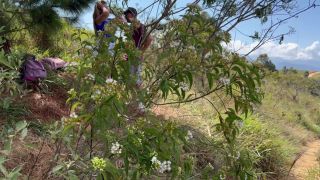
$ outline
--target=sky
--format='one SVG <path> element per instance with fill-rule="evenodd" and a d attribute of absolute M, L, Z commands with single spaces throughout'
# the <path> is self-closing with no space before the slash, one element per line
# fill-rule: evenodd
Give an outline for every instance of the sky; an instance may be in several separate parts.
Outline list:
<path fill-rule="evenodd" d="M 282 66 L 292 67 L 303 70 L 315 70 L 320 71 L 320 6 L 309 10 L 290 20 L 281 26 L 276 32 L 280 34 L 288 32 L 290 27 L 294 28 L 295 32 L 285 37 L 283 43 L 281 44 L 277 41 L 272 41 L 267 43 L 251 54 L 248 58 L 253 60 L 260 54 L 267 53 L 270 58 L 279 70 Z M 226 47 L 241 54 L 245 54 L 251 50 L 257 43 L 243 34 L 252 35 L 257 30 L 261 30 L 261 23 L 258 21 L 251 21 L 240 24 L 237 29 L 231 32 L 232 38 L 232 42 L 227 45 Z M 92 29 L 92 18 L 93 6 L 81 16 L 78 26 Z M 140 10 L 152 3 L 154 0 L 129 0 L 129 6 L 135 7 Z M 176 8 L 183 7 L 188 3 L 194 2 L 191 0 L 178 0 Z M 310 0 L 298 0 L 299 9 L 305 7 Z M 157 16 L 155 7 L 151 13 L 152 17 Z M 318 0 L 318 4 L 320 4 L 320 0 Z"/>

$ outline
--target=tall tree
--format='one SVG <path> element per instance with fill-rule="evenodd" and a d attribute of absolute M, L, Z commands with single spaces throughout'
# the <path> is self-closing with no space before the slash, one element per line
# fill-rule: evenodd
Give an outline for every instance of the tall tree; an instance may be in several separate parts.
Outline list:
<path fill-rule="evenodd" d="M 61 16 L 64 13 L 69 15 L 68 20 L 76 21 L 83 10 L 89 7 L 95 0 L 30 0 L 26 1 L 8 0 L 0 0 L 0 24 L 5 27 L 3 32 L 0 33 L 0 36 L 6 36 L 13 32 L 24 30 L 28 30 L 33 36 L 40 47 L 44 49 L 48 48 L 50 45 L 50 35 L 54 34 L 62 27 Z"/>
<path fill-rule="evenodd" d="M 267 69 L 273 72 L 274 71 L 276 71 L 276 69 L 275 65 L 268 56 L 267 54 L 262 54 L 260 55 L 259 55 L 257 59 L 256 59 L 254 63 L 261 66 L 262 67 Z"/>

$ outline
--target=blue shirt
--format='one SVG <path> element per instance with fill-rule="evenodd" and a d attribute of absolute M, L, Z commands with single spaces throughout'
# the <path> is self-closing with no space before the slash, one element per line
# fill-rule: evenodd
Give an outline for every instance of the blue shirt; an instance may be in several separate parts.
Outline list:
<path fill-rule="evenodd" d="M 99 24 L 95 24 L 95 27 L 97 31 L 105 31 L 105 25 L 109 23 L 109 21 L 110 23 L 112 19 L 110 18 L 108 18 Z M 113 37 L 109 34 L 105 34 L 104 37 L 108 38 Z"/>

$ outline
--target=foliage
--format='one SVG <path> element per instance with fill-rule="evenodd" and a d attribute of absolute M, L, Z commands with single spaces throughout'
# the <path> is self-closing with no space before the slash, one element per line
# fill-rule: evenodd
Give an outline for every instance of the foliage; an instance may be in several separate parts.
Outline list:
<path fill-rule="evenodd" d="M 14 180 L 18 179 L 21 175 L 20 170 L 21 172 L 22 166 L 23 165 L 20 165 L 10 170 L 5 167 L 5 162 L 9 160 L 9 156 L 12 151 L 13 141 L 14 141 L 19 138 L 20 142 L 21 140 L 22 142 L 27 135 L 28 130 L 27 129 L 28 124 L 24 121 L 20 121 L 16 123 L 15 123 L 14 127 L 8 126 L 2 127 L 1 130 L 0 139 L 2 143 L 0 147 L 0 177 L 6 179 L 10 179 Z"/>
<path fill-rule="evenodd" d="M 56 153 L 53 159 L 54 165 L 50 173 L 54 177 L 68 179 L 96 178 L 101 179 L 154 179 L 158 178 L 187 179 L 202 175 L 211 178 L 253 179 L 261 176 L 266 170 L 275 170 L 269 167 L 257 169 L 267 160 L 259 157 L 249 148 L 253 147 L 266 158 L 282 159 L 282 154 L 267 150 L 268 148 L 281 149 L 282 145 L 278 142 L 269 144 L 261 140 L 262 145 L 252 144 L 241 147 L 241 123 L 247 118 L 255 104 L 261 103 L 263 96 L 261 89 L 262 71 L 258 66 L 249 62 L 238 54 L 229 52 L 221 46 L 230 42 L 231 38 L 230 31 L 238 24 L 248 19 L 257 18 L 263 23 L 267 22 L 270 15 L 288 10 L 291 3 L 279 0 L 273 1 L 220 1 L 204 0 L 203 5 L 189 4 L 180 19 L 170 20 L 169 15 L 176 1 L 160 1 L 164 9 L 162 16 L 149 24 L 147 33 L 152 33 L 164 18 L 168 19 L 158 31 L 159 35 L 156 39 L 155 46 L 146 52 L 142 52 L 135 48 L 131 35 L 133 30 L 131 26 L 115 20 L 108 24 L 107 33 L 113 36 L 105 39 L 102 32 L 96 38 L 89 31 L 72 29 L 71 40 L 69 32 L 63 35 L 67 41 L 58 42 L 57 49 L 49 49 L 78 63 L 76 67 L 68 71 L 74 78 L 67 102 L 70 106 L 70 117 L 65 117 L 55 123 L 50 131 L 51 137 L 56 143 Z M 215 171 L 205 168 L 196 173 L 194 160 L 186 151 L 189 145 L 190 133 L 175 123 L 163 121 L 151 115 L 150 109 L 155 105 L 186 104 L 200 99 L 208 101 L 217 116 L 211 120 L 215 122 L 213 129 L 218 133 L 223 156 L 222 165 Z M 37 33 L 39 48 L 49 48 L 48 38 L 63 26 L 60 17 L 55 8 L 78 13 L 92 1 L 30 1 L 15 3 L 3 3 L 4 8 L 0 12 L 7 17 L 14 17 L 12 11 L 26 10 L 22 17 L 19 12 L 13 22 L 28 22 L 32 24 L 31 33 Z M 137 79 L 129 70 L 136 65 L 143 64 L 143 86 L 138 88 L 135 84 Z M 277 139 L 273 136 L 260 129 L 256 130 L 248 129 L 246 136 L 258 133 L 266 139 Z M 137 117 L 137 108 L 144 111 L 145 116 Z M 5 60 L 6 70 L 12 68 L 11 61 Z M 262 58 L 262 62 L 274 68 L 268 59 Z M 110 42 L 116 42 L 115 49 L 109 50 Z M 263 39 L 263 35 L 255 33 L 254 39 Z M 68 152 L 68 157 L 61 153 L 61 146 Z M 214 9 L 214 13 L 210 16 L 205 9 Z M 5 26 L 12 30 L 15 25 L 10 23 Z M 64 44 L 71 48 L 60 52 L 63 48 Z M 208 147 L 217 142 L 210 141 Z M 124 54 L 128 56 L 128 60 L 123 59 Z M 11 56 L 4 56 L 4 60 Z M 29 25 L 23 28 L 29 29 Z"/>
<path fill-rule="evenodd" d="M 0 19 L 0 23 L 6 27 L 4 32 L 0 32 L 0 36 L 7 36 L 14 32 L 19 31 L 26 30 L 30 32 L 39 47 L 45 50 L 52 46 L 53 35 L 59 31 L 63 26 L 63 22 L 60 17 L 62 12 L 70 15 L 66 19 L 76 21 L 79 15 L 84 9 L 88 8 L 90 4 L 94 2 L 93 0 L 82 0 L 74 1 L 70 0 L 58 1 L 52 0 L 40 1 L 36 0 L 26 1 L 22 1 L 2 0 L 0 4 L 1 4 Z"/>
<path fill-rule="evenodd" d="M 272 72 L 276 71 L 276 67 L 275 66 L 270 59 L 267 54 L 262 54 L 260 55 L 259 55 L 257 59 L 253 62 L 256 64 Z"/>

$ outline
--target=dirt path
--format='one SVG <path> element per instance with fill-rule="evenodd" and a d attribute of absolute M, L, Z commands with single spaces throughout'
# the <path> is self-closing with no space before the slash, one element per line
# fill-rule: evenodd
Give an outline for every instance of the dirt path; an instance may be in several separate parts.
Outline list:
<path fill-rule="evenodd" d="M 316 159 L 319 157 L 320 145 L 320 140 L 314 140 L 316 141 L 309 142 L 306 146 L 306 148 L 304 152 L 301 156 L 296 162 L 291 172 L 294 177 L 293 179 L 300 180 L 306 179 L 305 178 L 308 173 L 308 169 L 309 170 L 318 166 L 319 166 L 319 161 Z"/>

